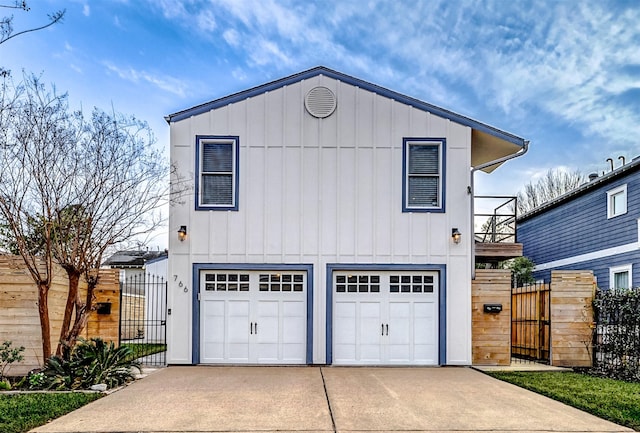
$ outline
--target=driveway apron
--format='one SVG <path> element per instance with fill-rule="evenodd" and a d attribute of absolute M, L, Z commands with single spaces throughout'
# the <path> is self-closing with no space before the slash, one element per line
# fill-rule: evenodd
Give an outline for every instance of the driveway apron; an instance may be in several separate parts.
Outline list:
<path fill-rule="evenodd" d="M 303 367 L 170 367 L 161 370 L 119 391 L 96 401 L 33 431 L 40 432 L 204 432 L 214 431 L 229 432 L 254 431 L 332 431 L 333 427 L 319 368 Z"/>
<path fill-rule="evenodd" d="M 629 430 L 536 394 L 497 380 L 469 368 L 364 368 L 314 367 L 171 367 L 161 370 L 131 385 L 33 431 L 45 433 L 100 432 L 291 432 L 450 432 L 625 432 Z"/>
<path fill-rule="evenodd" d="M 494 432 L 611 432 L 632 431 L 540 395 L 490 377 L 470 368 L 445 367 L 441 368 L 356 368 L 352 369 L 332 368 L 323 369 L 329 399 L 337 430 L 353 432 L 363 431 Z"/>

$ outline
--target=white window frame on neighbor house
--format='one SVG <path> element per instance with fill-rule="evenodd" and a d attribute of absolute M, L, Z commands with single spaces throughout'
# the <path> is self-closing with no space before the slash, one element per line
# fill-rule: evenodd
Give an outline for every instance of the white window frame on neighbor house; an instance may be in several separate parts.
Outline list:
<path fill-rule="evenodd" d="M 238 210 L 238 182 L 239 160 L 238 156 L 239 150 L 239 137 L 235 136 L 222 136 L 198 135 L 196 138 L 196 165 L 195 188 L 195 210 Z M 231 176 L 230 194 L 231 200 L 217 203 L 204 203 L 204 192 L 205 186 L 204 179 L 208 176 Z M 207 144 L 212 144 L 225 146 L 229 146 L 231 151 L 230 154 L 231 160 L 228 165 L 231 170 L 217 171 L 205 171 L 204 162 L 204 152 Z"/>
<path fill-rule="evenodd" d="M 627 184 L 625 184 L 607 191 L 607 218 L 610 219 L 627 213 Z M 616 204 L 620 199 L 621 201 L 619 204 L 620 208 L 616 210 Z"/>
<path fill-rule="evenodd" d="M 402 208 L 403 212 L 445 212 L 445 159 L 446 139 L 442 138 L 403 138 L 403 199 Z M 436 203 L 428 205 L 424 204 L 416 204 L 411 202 L 410 193 L 410 184 L 412 179 L 421 179 L 427 178 L 436 179 L 437 185 Z M 437 154 L 438 162 L 437 172 L 423 173 L 412 169 L 411 159 L 413 154 L 412 149 L 425 146 L 437 148 Z"/>
<path fill-rule="evenodd" d="M 609 275 L 610 289 L 614 289 L 619 287 L 615 287 L 615 278 L 616 274 L 627 273 L 628 283 L 629 286 L 633 286 L 632 271 L 632 264 L 625 265 L 619 266 L 609 268 Z M 630 287 L 624 287 L 627 288 L 632 288 Z"/>

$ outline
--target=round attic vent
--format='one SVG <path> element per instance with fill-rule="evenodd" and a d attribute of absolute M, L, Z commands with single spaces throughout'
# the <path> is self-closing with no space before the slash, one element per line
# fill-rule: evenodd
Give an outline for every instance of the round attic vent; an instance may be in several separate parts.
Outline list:
<path fill-rule="evenodd" d="M 325 87 L 319 86 L 311 89 L 307 94 L 305 98 L 305 108 L 311 115 L 317 118 L 325 118 L 331 115 L 335 111 L 337 103 L 336 97 L 332 91 Z"/>

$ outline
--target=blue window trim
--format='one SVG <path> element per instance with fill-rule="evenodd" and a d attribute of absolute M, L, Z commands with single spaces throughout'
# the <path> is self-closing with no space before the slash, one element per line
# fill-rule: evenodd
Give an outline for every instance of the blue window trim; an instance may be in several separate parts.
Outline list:
<path fill-rule="evenodd" d="M 305 271 L 307 276 L 306 293 L 307 312 L 306 331 L 306 364 L 313 364 L 313 291 L 314 283 L 313 264 L 278 264 L 256 263 L 193 263 L 192 289 L 192 364 L 196 365 L 200 363 L 200 303 L 198 296 L 200 289 L 200 277 L 201 271 L 234 270 L 260 271 L 261 270 L 284 271 Z"/>
<path fill-rule="evenodd" d="M 446 138 L 414 137 L 403 137 L 402 158 L 402 172 L 403 176 L 402 183 L 402 213 L 412 212 L 433 213 L 445 213 L 446 197 Z M 440 206 L 436 207 L 409 207 L 407 195 L 408 191 L 408 167 L 407 163 L 409 143 L 414 143 L 416 142 L 423 142 L 440 143 L 440 195 L 439 200 Z"/>
<path fill-rule="evenodd" d="M 232 211 L 238 211 L 239 187 L 239 136 L 209 135 L 196 135 L 195 156 L 195 210 Z M 233 205 L 200 205 L 200 175 L 201 141 L 207 140 L 218 141 L 226 141 L 233 142 L 234 152 L 234 162 L 233 185 L 234 189 L 233 198 Z"/>
<path fill-rule="evenodd" d="M 333 331 L 332 327 L 333 311 L 333 271 L 360 271 L 365 270 L 388 271 L 439 271 L 438 308 L 438 313 L 439 317 L 438 324 L 438 332 L 439 336 L 438 345 L 438 361 L 439 365 L 446 365 L 446 307 L 446 264 L 337 264 L 331 263 L 326 265 L 326 363 L 332 365 L 332 343 Z"/>

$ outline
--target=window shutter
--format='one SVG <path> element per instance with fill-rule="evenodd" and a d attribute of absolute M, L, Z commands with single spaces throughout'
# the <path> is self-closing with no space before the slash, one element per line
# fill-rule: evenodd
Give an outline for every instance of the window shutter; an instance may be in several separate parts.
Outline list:
<path fill-rule="evenodd" d="M 231 205 L 233 202 L 232 174 L 208 175 L 206 174 L 202 176 L 202 204 L 209 205 Z"/>
<path fill-rule="evenodd" d="M 430 145 L 410 145 L 409 174 L 424 174 L 439 175 L 439 151 L 438 146 Z"/>
<path fill-rule="evenodd" d="M 439 205 L 438 200 L 438 177 L 409 177 L 408 200 L 408 206 L 427 207 L 434 207 Z"/>
<path fill-rule="evenodd" d="M 203 167 L 202 169 L 204 173 L 211 172 L 232 172 L 232 166 L 233 162 L 232 155 L 233 150 L 231 144 L 225 143 L 205 143 L 203 147 Z"/>

